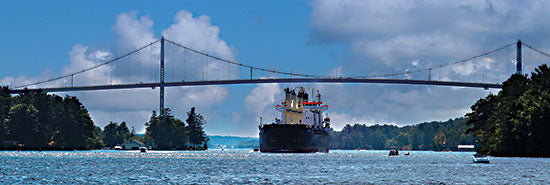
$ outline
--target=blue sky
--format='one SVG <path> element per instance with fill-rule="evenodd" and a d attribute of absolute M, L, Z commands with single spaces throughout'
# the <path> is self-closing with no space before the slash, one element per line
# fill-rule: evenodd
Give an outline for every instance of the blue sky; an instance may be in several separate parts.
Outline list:
<path fill-rule="evenodd" d="M 116 37 L 112 31 L 116 16 L 121 13 L 135 11 L 141 16 L 148 15 L 154 22 L 153 28 L 156 34 L 160 36 L 162 30 L 171 24 L 176 13 L 181 10 L 187 10 L 196 15 L 206 15 L 211 17 L 212 24 L 221 28 L 220 36 L 233 47 L 240 51 L 247 51 L 238 53 L 239 60 L 270 64 L 276 61 L 288 61 L 289 64 L 303 60 L 329 61 L 326 53 L 337 53 L 342 52 L 343 45 L 319 46 L 307 46 L 309 30 L 309 16 L 311 9 L 307 2 L 282 1 L 275 3 L 262 2 L 200 1 L 168 1 L 162 2 L 140 1 L 102 1 L 91 3 L 68 1 L 56 3 L 37 1 L 31 1 L 26 3 L 14 2 L 5 2 L 1 9 L 3 15 L 0 19 L 7 29 L 1 29 L 2 38 L 7 44 L 2 46 L 2 55 L 6 61 L 18 61 L 13 68 L 1 70 L 2 75 L 33 75 L 41 72 L 46 68 L 60 73 L 58 65 L 67 60 L 67 54 L 75 43 L 98 46 L 116 44 Z M 30 61 L 37 66 L 29 69 L 24 66 Z M 32 48 L 32 56 L 26 50 Z"/>
<path fill-rule="evenodd" d="M 0 47 L 3 67 L 0 71 L 0 84 L 11 86 L 70 73 L 119 55 L 159 38 L 163 33 L 167 38 L 215 55 L 251 65 L 286 71 L 320 75 L 367 75 L 419 69 L 465 58 L 514 42 L 519 39 L 543 50 L 550 47 L 548 36 L 550 16 L 546 11 L 550 4 L 542 1 L 470 1 L 450 2 L 428 1 L 335 1 L 313 0 L 309 1 L 168 1 L 96 1 L 92 2 L 58 1 L 54 2 L 32 1 L 2 2 L 0 9 L 0 39 L 3 43 Z M 475 101 L 491 92 L 479 89 L 393 85 L 302 84 L 306 87 L 320 89 L 330 107 L 329 112 L 336 130 L 349 123 L 408 125 L 424 121 L 443 120 L 464 115 Z M 270 121 L 278 114 L 271 108 L 281 99 L 281 89 L 297 84 L 266 84 L 167 89 L 167 105 L 177 117 L 183 118 L 192 105 L 207 118 L 207 134 L 257 136 L 258 116 Z M 141 132 L 152 110 L 158 109 L 158 90 L 144 89 L 68 93 L 80 98 L 89 110 L 96 124 L 102 127 L 110 121 L 126 121 Z M 434 71 L 433 77 L 441 80 L 500 82 L 514 72 L 515 48 L 509 48 L 497 54 L 481 58 L 471 63 Z M 116 65 L 93 74 L 95 80 L 108 77 L 110 81 L 131 82 L 130 73 L 145 72 L 152 76 L 139 78 L 151 79 L 155 77 L 153 66 L 157 63 L 155 49 L 139 57 L 127 59 L 139 63 L 134 69 L 123 65 Z M 547 63 L 548 59 L 524 49 L 525 71 L 532 71 L 535 65 Z M 173 79 L 180 79 L 179 75 L 193 69 L 177 63 L 169 63 L 174 66 L 170 72 Z M 428 74 L 416 74 L 397 78 L 426 79 Z M 183 57 L 173 49 L 172 61 L 192 59 Z M 273 77 L 269 74 L 258 73 L 256 77 Z"/>

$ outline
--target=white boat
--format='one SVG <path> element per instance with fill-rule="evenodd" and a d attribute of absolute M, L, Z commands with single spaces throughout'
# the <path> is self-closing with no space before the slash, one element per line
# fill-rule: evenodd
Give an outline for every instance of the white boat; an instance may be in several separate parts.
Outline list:
<path fill-rule="evenodd" d="M 489 157 L 485 155 L 479 156 L 475 156 L 475 155 L 471 158 L 473 159 L 473 163 L 490 163 Z"/>
<path fill-rule="evenodd" d="M 117 145 L 117 146 L 114 147 L 115 150 L 122 150 L 122 147 Z"/>

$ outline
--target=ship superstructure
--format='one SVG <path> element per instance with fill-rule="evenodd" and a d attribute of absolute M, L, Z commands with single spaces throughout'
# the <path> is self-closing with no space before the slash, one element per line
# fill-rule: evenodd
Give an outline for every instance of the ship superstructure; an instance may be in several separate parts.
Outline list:
<path fill-rule="evenodd" d="M 321 98 L 321 94 L 312 89 L 312 96 L 310 102 L 309 95 L 302 86 L 293 89 L 287 88 L 284 90 L 285 94 L 284 100 L 280 105 L 276 105 L 275 109 L 281 112 L 281 119 L 275 119 L 275 122 L 271 124 L 260 124 L 260 151 L 265 152 L 329 152 L 329 144 L 330 118 L 323 118 L 323 112 L 329 109 L 327 104 L 323 105 Z"/>

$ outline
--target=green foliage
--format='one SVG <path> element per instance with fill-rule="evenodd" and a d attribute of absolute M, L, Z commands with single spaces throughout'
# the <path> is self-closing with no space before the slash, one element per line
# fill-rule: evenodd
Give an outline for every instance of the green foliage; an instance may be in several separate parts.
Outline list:
<path fill-rule="evenodd" d="M 503 83 L 503 89 L 496 95 L 490 95 L 477 101 L 471 108 L 472 112 L 466 115 L 469 119 L 467 123 L 470 127 L 467 131 L 475 134 L 478 138 L 477 142 L 483 144 L 478 150 L 479 153 L 485 153 L 496 156 L 550 156 L 550 135 L 546 134 L 550 129 L 550 70 L 546 64 L 538 67 L 534 73 L 532 73 L 530 78 L 517 74 L 512 75 L 508 80 Z"/>
<path fill-rule="evenodd" d="M 91 143 L 92 143 L 91 148 L 96 149 L 100 149 L 104 147 L 105 146 L 102 139 L 103 137 L 103 132 L 100 127 L 96 126 L 94 126 L 94 130 L 93 133 L 94 137 L 93 138 L 89 138 Z"/>
<path fill-rule="evenodd" d="M 457 150 L 458 144 L 473 144 L 475 141 L 473 134 L 464 134 L 467 127 L 464 123 L 466 122 L 466 118 L 458 118 L 453 120 L 449 120 L 445 122 L 429 122 L 411 126 L 399 127 L 391 125 L 377 125 L 369 126 L 358 124 L 352 125 L 347 125 L 340 131 L 333 131 L 331 134 L 331 148 L 336 149 L 402 149 L 425 150 Z"/>
<path fill-rule="evenodd" d="M 129 130 L 125 122 L 123 122 L 119 125 L 115 122 L 111 122 L 105 126 L 103 132 L 103 143 L 104 143 L 106 147 L 113 147 L 117 145 L 121 144 L 131 137 L 130 131 Z"/>
<path fill-rule="evenodd" d="M 79 101 L 76 97 L 66 96 L 63 100 L 61 108 L 57 110 L 56 116 L 58 125 L 56 131 L 53 136 L 52 139 L 55 143 L 56 148 L 63 149 L 89 149 L 96 144 L 91 142 L 94 140 L 94 127 L 93 122 L 87 111 L 84 107 Z"/>
<path fill-rule="evenodd" d="M 206 144 L 208 140 L 202 126 L 203 125 L 205 124 L 205 121 L 202 115 L 196 113 L 195 111 L 195 107 L 192 107 L 190 112 L 187 113 L 188 117 L 186 120 L 189 126 L 188 125 L 189 131 L 189 140 L 190 144 L 196 147 Z"/>
<path fill-rule="evenodd" d="M 187 139 L 183 133 L 185 133 L 186 129 L 181 120 L 174 118 L 171 114 L 169 109 L 165 109 L 163 115 L 156 115 L 155 111 L 146 125 L 146 130 L 145 137 L 154 143 L 156 149 L 178 149 L 185 148 Z"/>
<path fill-rule="evenodd" d="M 147 143 L 153 143 L 155 149 L 206 149 L 206 144 L 208 140 L 203 130 L 202 126 L 205 122 L 203 117 L 195 112 L 194 106 L 188 114 L 187 122 L 189 126 L 186 126 L 184 122 L 172 116 L 169 109 L 165 109 L 163 115 L 157 115 L 154 110 L 153 113 L 149 121 L 145 124 L 146 128 L 144 139 Z"/>
<path fill-rule="evenodd" d="M 98 128 L 95 127 L 87 111 L 76 97 L 67 96 L 63 98 L 56 95 L 49 95 L 44 92 L 26 92 L 22 93 L 17 96 L 11 97 L 7 87 L 0 88 L 0 141 L 15 141 L 25 145 L 25 149 L 88 149 L 101 146 L 100 134 L 96 134 Z M 0 146 L 1 147 L 10 147 L 8 146 Z"/>
<path fill-rule="evenodd" d="M 6 137 L 6 126 L 5 124 L 7 120 L 10 108 L 11 108 L 11 101 L 12 99 L 9 93 L 9 91 L 8 87 L 0 87 L 0 141 L 4 141 Z M 0 147 L 2 147 L 3 143 L 4 142 L 0 143 Z"/>
<path fill-rule="evenodd" d="M 37 116 L 38 112 L 33 105 L 25 104 L 21 104 L 19 103 L 11 107 L 9 114 L 8 120 L 6 124 L 8 128 L 8 133 L 7 131 L 8 138 L 24 143 L 28 147 L 34 148 L 44 146 L 46 145 L 46 142 L 40 140 L 42 132 Z"/>

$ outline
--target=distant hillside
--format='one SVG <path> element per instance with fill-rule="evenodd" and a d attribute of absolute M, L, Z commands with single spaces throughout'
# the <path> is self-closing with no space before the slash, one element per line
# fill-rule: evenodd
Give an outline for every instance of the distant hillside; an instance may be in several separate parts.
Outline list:
<path fill-rule="evenodd" d="M 209 139 L 208 144 L 208 148 L 223 148 L 221 147 L 230 148 L 252 148 L 254 147 L 250 147 L 250 143 L 259 143 L 258 138 L 252 137 L 247 137 L 227 136 L 208 136 Z"/>

